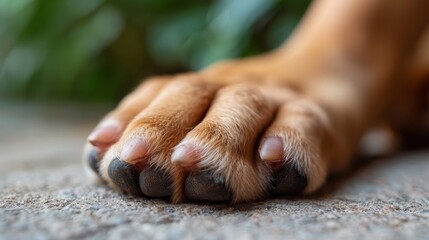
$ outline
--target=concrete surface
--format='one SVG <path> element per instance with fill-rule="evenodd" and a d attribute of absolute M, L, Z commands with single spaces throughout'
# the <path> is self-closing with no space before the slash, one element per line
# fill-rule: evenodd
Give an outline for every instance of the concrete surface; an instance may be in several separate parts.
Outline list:
<path fill-rule="evenodd" d="M 80 164 L 80 153 L 85 137 L 103 111 L 90 108 L 68 107 L 61 105 L 49 105 L 42 108 L 19 104 L 0 103 L 0 239 L 194 239 L 381 239 L 429 239 L 429 150 L 407 153 L 386 159 L 381 159 L 362 164 L 345 176 L 330 181 L 322 191 L 313 197 L 294 199 L 275 199 L 242 205 L 181 204 L 173 205 L 165 201 L 138 199 L 122 195 L 101 186 L 88 182 Z"/>

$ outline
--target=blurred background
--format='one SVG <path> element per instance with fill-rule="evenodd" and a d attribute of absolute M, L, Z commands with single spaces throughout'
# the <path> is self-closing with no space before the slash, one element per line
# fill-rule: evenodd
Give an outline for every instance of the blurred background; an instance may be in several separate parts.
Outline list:
<path fill-rule="evenodd" d="M 134 87 L 145 77 L 156 74 L 174 73 L 179 71 L 198 70 L 219 59 L 242 57 L 259 53 L 274 48 L 284 41 L 297 24 L 309 4 L 310 0 L 190 0 L 186 1 L 172 0 L 6 0 L 0 0 L 0 98 L 8 100 L 33 101 L 112 102 L 117 101 Z"/>

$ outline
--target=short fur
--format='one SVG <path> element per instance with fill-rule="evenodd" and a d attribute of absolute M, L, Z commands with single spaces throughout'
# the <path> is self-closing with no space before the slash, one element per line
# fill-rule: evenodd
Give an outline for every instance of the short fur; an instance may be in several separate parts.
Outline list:
<path fill-rule="evenodd" d="M 389 122 L 396 128 L 405 129 L 429 127 L 427 113 L 429 85 L 429 33 L 423 34 L 429 19 L 429 2 L 425 0 L 395 1 L 381 0 L 354 0 L 350 1 L 320 0 L 314 3 L 295 34 L 280 48 L 267 54 L 246 59 L 222 62 L 196 73 L 155 78 L 145 82 L 121 102 L 117 108 L 101 121 L 100 126 L 114 123 L 119 132 L 116 140 L 91 139 L 84 153 L 96 147 L 103 157 L 101 161 L 102 177 L 110 186 L 115 187 L 107 172 L 108 164 L 118 156 L 133 138 L 144 138 L 149 146 L 149 152 L 142 152 L 140 157 L 123 160 L 137 166 L 152 165 L 166 172 L 173 181 L 173 203 L 185 200 L 183 183 L 190 171 L 210 171 L 224 182 L 232 192 L 234 202 L 254 201 L 265 196 L 269 188 L 272 177 L 269 164 L 262 161 L 257 154 L 264 140 L 273 137 L 280 138 L 283 144 L 283 164 L 292 162 L 300 173 L 308 177 L 308 184 L 304 193 L 310 193 L 322 186 L 328 174 L 346 169 L 358 148 L 359 140 L 368 129 L 381 120 Z M 190 169 L 170 160 L 173 151 L 182 145 L 194 149 L 198 156 L 193 156 L 197 164 Z M 394 118 L 384 119 L 388 110 Z"/>

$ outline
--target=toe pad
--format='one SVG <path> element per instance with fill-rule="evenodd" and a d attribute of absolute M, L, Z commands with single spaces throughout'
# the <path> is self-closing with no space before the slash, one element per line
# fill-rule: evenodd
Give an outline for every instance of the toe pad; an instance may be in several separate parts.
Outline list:
<path fill-rule="evenodd" d="M 172 182 L 170 178 L 166 174 L 159 170 L 153 167 L 150 167 L 143 170 L 140 174 L 139 181 L 141 190 L 145 196 L 149 197 L 158 198 L 167 197 L 171 196 L 172 192 L 171 185 L 172 187 Z"/>
<path fill-rule="evenodd" d="M 99 153 L 95 150 L 91 150 L 88 155 L 87 160 L 89 167 L 98 175 L 100 175 L 99 168 Z"/>
<path fill-rule="evenodd" d="M 117 158 L 115 158 L 110 164 L 108 168 L 108 174 L 114 183 L 125 192 L 138 196 L 142 195 L 139 184 L 139 172 L 132 166 Z"/>
<path fill-rule="evenodd" d="M 275 196 L 296 195 L 302 193 L 307 185 L 307 177 L 303 175 L 291 164 L 284 164 L 274 175 L 274 181 L 272 187 L 271 193 Z"/>
<path fill-rule="evenodd" d="M 189 175 L 185 183 L 185 193 L 188 200 L 195 201 L 225 202 L 231 200 L 232 194 L 220 177 L 213 176 L 213 175 L 206 172 L 201 173 L 197 173 Z"/>

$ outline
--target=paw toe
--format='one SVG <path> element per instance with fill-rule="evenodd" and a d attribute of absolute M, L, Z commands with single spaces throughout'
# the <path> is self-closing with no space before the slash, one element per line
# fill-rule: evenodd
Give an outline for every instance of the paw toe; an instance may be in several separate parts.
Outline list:
<path fill-rule="evenodd" d="M 171 190 L 172 183 L 171 179 L 165 174 L 161 170 L 151 167 L 150 167 L 143 170 L 140 174 L 139 181 L 141 190 L 145 196 L 155 198 L 159 198 L 168 197 L 172 195 L 172 188 Z"/>
<path fill-rule="evenodd" d="M 297 168 L 290 164 L 284 164 L 279 170 L 275 172 L 274 177 L 274 181 L 272 187 L 271 193 L 275 196 L 296 195 L 302 193 L 307 185 L 307 177 L 300 173 Z"/>
<path fill-rule="evenodd" d="M 230 190 L 226 186 L 224 182 L 219 178 L 212 175 L 208 173 L 195 173 L 197 174 L 192 174 L 187 177 L 185 184 L 185 193 L 188 200 L 195 201 L 223 202 L 232 200 L 232 194 Z"/>
<path fill-rule="evenodd" d="M 133 195 L 141 196 L 142 194 L 139 184 L 139 172 L 132 166 L 124 162 L 117 158 L 110 163 L 108 170 L 108 175 L 117 186 L 122 190 Z"/>
<path fill-rule="evenodd" d="M 89 166 L 96 174 L 100 176 L 99 167 L 99 158 L 100 160 L 99 154 L 97 150 L 94 149 L 90 151 L 87 157 L 87 162 Z"/>

